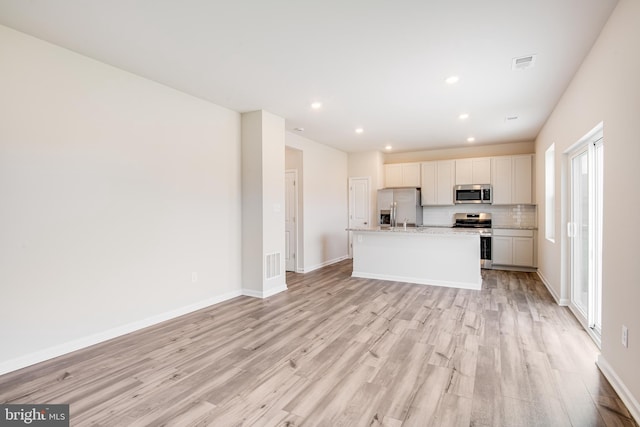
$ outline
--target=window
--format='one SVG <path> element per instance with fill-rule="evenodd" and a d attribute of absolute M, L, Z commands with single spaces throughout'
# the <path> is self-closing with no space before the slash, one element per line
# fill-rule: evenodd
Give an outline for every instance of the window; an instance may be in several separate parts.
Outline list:
<path fill-rule="evenodd" d="M 555 144 L 553 144 L 545 151 L 545 237 L 552 242 L 555 242 Z"/>

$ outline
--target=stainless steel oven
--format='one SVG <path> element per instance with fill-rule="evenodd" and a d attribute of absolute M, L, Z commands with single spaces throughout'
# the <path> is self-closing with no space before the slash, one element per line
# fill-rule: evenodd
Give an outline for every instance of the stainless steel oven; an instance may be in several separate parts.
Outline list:
<path fill-rule="evenodd" d="M 487 213 L 457 213 L 454 217 L 455 222 L 453 227 L 458 228 L 472 229 L 477 230 L 480 235 L 480 248 L 481 268 L 489 269 L 492 268 L 492 232 L 491 234 L 492 223 L 491 214 Z"/>
<path fill-rule="evenodd" d="M 492 235 L 482 234 L 480 235 L 481 255 L 481 268 L 489 269 L 492 268 Z"/>

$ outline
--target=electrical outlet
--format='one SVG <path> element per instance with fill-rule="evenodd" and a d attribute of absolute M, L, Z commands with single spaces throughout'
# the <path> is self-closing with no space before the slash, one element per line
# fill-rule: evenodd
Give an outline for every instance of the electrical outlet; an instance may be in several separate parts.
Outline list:
<path fill-rule="evenodd" d="M 622 327 L 622 338 L 621 340 L 624 347 L 628 348 L 628 329 L 624 324 Z"/>
<path fill-rule="evenodd" d="M 198 280 L 198 276 L 197 272 L 192 272 L 191 277 L 191 279 L 192 283 L 196 283 Z"/>

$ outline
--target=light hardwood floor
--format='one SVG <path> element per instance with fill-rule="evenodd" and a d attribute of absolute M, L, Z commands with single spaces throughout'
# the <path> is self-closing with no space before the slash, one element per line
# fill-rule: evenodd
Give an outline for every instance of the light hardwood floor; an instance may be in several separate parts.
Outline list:
<path fill-rule="evenodd" d="M 138 426 L 242 425 L 263 426 L 546 426 L 636 426 L 622 402 L 595 366 L 596 347 L 566 308 L 557 306 L 535 274 L 483 270 L 483 290 L 474 291 L 350 278 L 351 263 L 347 261 L 304 275 L 288 273 L 288 291 L 265 300 L 241 297 L 144 330 L 0 377 L 0 403 L 70 403 L 71 425 Z"/>

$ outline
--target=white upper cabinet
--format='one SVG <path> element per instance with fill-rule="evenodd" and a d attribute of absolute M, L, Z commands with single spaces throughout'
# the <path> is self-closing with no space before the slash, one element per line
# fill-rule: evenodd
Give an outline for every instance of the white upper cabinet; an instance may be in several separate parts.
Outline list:
<path fill-rule="evenodd" d="M 532 204 L 532 171 L 533 155 L 519 155 L 513 156 L 496 157 L 492 158 L 492 170 L 493 204 Z"/>
<path fill-rule="evenodd" d="M 387 165 L 384 165 L 385 177 L 385 187 L 391 188 L 392 187 L 401 187 L 403 182 L 402 175 L 402 164 L 391 164 Z"/>
<path fill-rule="evenodd" d="M 455 160 L 455 185 L 478 184 L 487 184 L 491 183 L 491 158 L 472 158 L 470 159 L 461 159 Z"/>
<path fill-rule="evenodd" d="M 455 162 L 452 160 L 446 160 L 442 161 L 423 162 L 421 165 L 421 200 L 423 206 L 434 205 L 453 205 L 453 189 L 455 177 Z"/>
<path fill-rule="evenodd" d="M 512 203 L 517 204 L 529 204 L 533 203 L 533 194 L 532 190 L 533 178 L 533 155 L 526 155 L 524 156 L 513 156 L 513 180 Z"/>
<path fill-rule="evenodd" d="M 389 188 L 398 187 L 410 187 L 415 188 L 420 187 L 421 183 L 420 168 L 420 163 L 400 163 L 398 164 L 388 164 L 384 165 L 385 175 L 385 187 Z"/>
<path fill-rule="evenodd" d="M 403 186 L 416 188 L 421 185 L 421 172 L 420 163 L 409 163 L 407 164 L 403 164 Z"/>
<path fill-rule="evenodd" d="M 492 159 L 492 172 L 493 204 L 511 204 L 512 196 L 513 178 L 512 157 L 496 157 Z"/>

